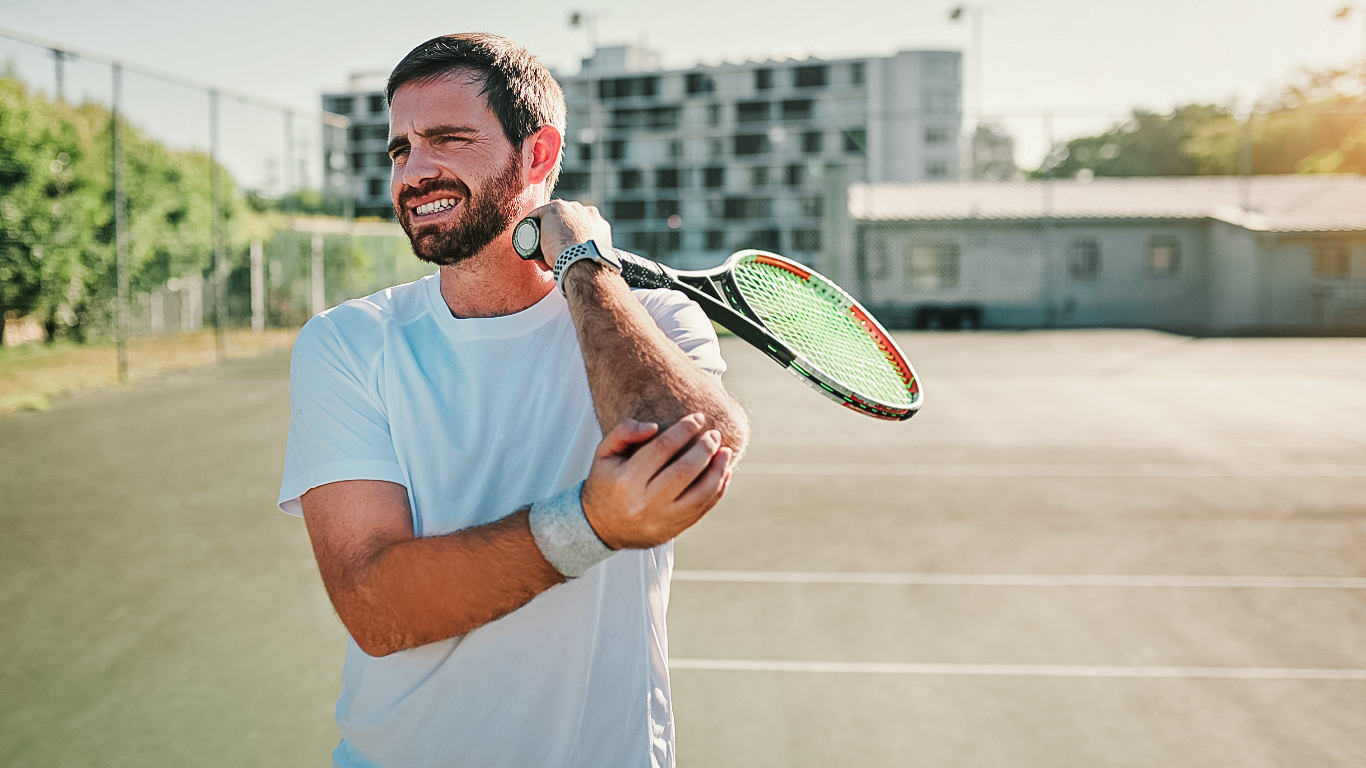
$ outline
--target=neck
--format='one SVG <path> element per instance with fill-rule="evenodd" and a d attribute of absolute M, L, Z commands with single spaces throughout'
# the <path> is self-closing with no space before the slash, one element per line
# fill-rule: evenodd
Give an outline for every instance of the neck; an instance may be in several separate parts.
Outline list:
<path fill-rule="evenodd" d="M 524 261 L 513 249 L 510 238 L 500 237 L 483 250 L 459 264 L 440 267 L 441 297 L 456 318 L 496 317 L 513 314 L 533 306 L 555 288 L 553 277 L 540 260 Z"/>

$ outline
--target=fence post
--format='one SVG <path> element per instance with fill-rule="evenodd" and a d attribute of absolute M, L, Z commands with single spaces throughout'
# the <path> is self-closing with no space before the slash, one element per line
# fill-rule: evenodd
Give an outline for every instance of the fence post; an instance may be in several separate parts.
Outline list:
<path fill-rule="evenodd" d="M 126 201 L 124 190 L 123 150 L 121 137 L 120 119 L 122 67 L 116 62 L 112 67 L 111 131 L 112 147 L 112 176 L 114 215 L 114 243 L 117 278 L 116 342 L 117 352 L 117 380 L 124 383 L 128 377 L 128 361 L 127 340 L 129 325 L 129 309 L 128 305 L 129 283 L 127 250 Z"/>
<path fill-rule="evenodd" d="M 265 290 L 263 244 L 259 238 L 251 240 L 250 249 L 251 290 L 252 328 L 253 333 L 260 333 L 264 331 L 265 323 Z"/>
<path fill-rule="evenodd" d="M 212 202 L 212 231 L 214 247 L 214 324 L 217 359 L 221 362 L 226 356 L 227 310 L 227 281 L 229 269 L 227 263 L 225 238 L 223 228 L 223 203 L 218 159 L 220 135 L 219 116 L 219 92 L 215 89 L 209 91 L 210 115 L 210 175 Z"/>
<path fill-rule="evenodd" d="M 311 314 L 316 315 L 325 310 L 323 246 L 323 234 L 316 233 L 312 235 L 311 248 Z"/>

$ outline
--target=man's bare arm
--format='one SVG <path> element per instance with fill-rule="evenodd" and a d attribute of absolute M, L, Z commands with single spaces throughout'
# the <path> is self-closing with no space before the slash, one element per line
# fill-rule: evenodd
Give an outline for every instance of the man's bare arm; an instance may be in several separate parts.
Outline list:
<path fill-rule="evenodd" d="M 713 376 L 699 369 L 675 343 L 660 329 L 620 276 L 595 262 L 581 261 L 571 266 L 564 277 L 564 288 L 580 341 L 598 420 L 604 431 L 626 419 L 658 423 L 664 428 L 690 413 L 703 413 L 708 426 L 720 433 L 722 445 L 732 450 L 732 465 L 747 445 L 749 430 L 746 414 Z M 532 213 L 541 217 L 542 249 L 549 264 L 568 246 L 594 238 L 601 247 L 611 247 L 610 228 L 594 208 L 558 199 Z"/>
<path fill-rule="evenodd" d="M 328 484 L 312 489 L 301 498 L 304 515 L 323 582 L 340 618 L 362 650 L 375 657 L 460 635 L 520 607 L 540 593 L 565 580 L 544 558 L 531 535 L 526 508 L 493 523 L 444 536 L 414 538 L 406 488 L 389 482 L 358 480 Z"/>
<path fill-rule="evenodd" d="M 525 508 L 490 524 L 435 537 L 414 537 L 406 488 L 389 482 L 358 480 L 321 485 L 302 495 L 304 516 L 325 587 L 342 622 L 365 653 L 380 656 L 461 635 L 518 608 L 565 579 L 543 556 L 531 533 Z M 599 446 L 589 475 L 599 524 L 617 533 L 623 545 L 652 546 L 669 540 L 701 517 L 723 494 L 730 475 L 723 460 L 728 453 L 694 415 L 660 434 L 656 425 L 628 422 L 611 431 Z"/>

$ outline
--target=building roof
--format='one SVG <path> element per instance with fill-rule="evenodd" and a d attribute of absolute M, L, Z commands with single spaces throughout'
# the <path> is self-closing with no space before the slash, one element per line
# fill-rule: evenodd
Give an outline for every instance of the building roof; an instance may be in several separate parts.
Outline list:
<path fill-rule="evenodd" d="M 1080 219 L 1218 219 L 1256 231 L 1281 232 L 1366 231 L 1366 177 L 1338 175 L 1295 175 L 1287 176 L 1159 178 L 1106 178 L 1083 182 L 1078 180 L 893 184 L 852 184 L 849 189 L 848 212 L 857 221 L 922 221 Z"/>

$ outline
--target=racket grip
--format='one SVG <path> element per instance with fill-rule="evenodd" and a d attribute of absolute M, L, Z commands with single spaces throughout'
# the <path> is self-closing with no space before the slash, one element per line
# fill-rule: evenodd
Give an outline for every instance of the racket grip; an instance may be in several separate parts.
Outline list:
<path fill-rule="evenodd" d="M 619 249 L 613 249 L 622 263 L 621 277 L 631 288 L 668 288 L 673 286 L 673 279 L 664 272 L 660 265 L 653 261 Z"/>

